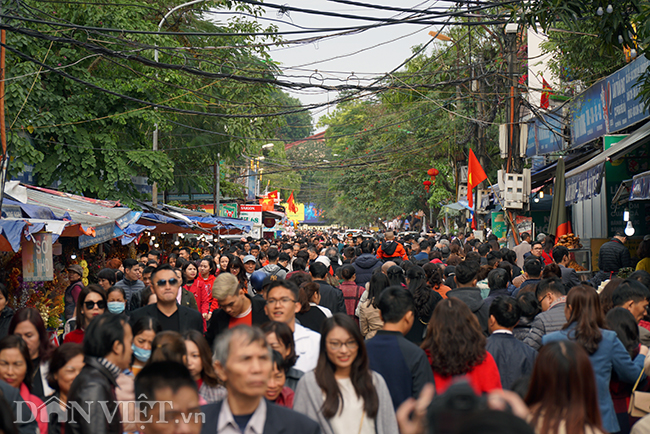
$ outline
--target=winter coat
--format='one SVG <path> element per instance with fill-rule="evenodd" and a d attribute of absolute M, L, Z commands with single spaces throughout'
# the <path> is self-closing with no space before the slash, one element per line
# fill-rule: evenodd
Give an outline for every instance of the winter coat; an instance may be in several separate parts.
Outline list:
<path fill-rule="evenodd" d="M 600 247 L 598 261 L 598 266 L 599 270 L 608 273 L 617 272 L 622 268 L 631 267 L 631 261 L 629 251 L 618 239 L 614 238 Z"/>
<path fill-rule="evenodd" d="M 376 256 L 370 253 L 364 253 L 355 259 L 352 264 L 355 268 L 356 276 L 355 283 L 360 286 L 365 286 L 366 283 L 370 281 L 372 276 L 374 272 L 377 268 L 381 267 L 382 263 Z"/>
<path fill-rule="evenodd" d="M 480 292 L 480 288 L 470 287 L 462 287 L 460 288 L 451 290 L 447 294 L 447 298 L 456 298 L 464 302 L 476 316 L 485 336 L 488 336 L 489 305 L 485 304 Z"/>

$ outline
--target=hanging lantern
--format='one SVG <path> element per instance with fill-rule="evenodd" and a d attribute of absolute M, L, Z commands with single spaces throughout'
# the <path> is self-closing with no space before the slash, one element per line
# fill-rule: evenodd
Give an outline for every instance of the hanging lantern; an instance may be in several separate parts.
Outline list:
<path fill-rule="evenodd" d="M 434 168 L 432 168 L 428 170 L 427 173 L 429 176 L 434 177 L 438 175 L 439 173 L 438 169 Z"/>
<path fill-rule="evenodd" d="M 430 188 L 432 184 L 432 182 L 427 180 L 428 181 L 423 181 L 423 184 L 425 188 L 425 190 L 428 194 Z"/>

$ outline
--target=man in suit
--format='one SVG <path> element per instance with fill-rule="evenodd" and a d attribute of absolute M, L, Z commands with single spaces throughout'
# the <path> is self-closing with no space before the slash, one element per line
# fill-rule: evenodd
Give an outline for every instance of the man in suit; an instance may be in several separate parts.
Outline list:
<path fill-rule="evenodd" d="M 488 323 L 491 334 L 487 339 L 486 350 L 493 356 L 499 371 L 503 388 L 510 390 L 515 382 L 522 377 L 531 374 L 537 353 L 533 348 L 514 338 L 513 331 L 521 316 L 521 310 L 516 300 L 507 296 L 497 296 L 490 306 Z"/>
<path fill-rule="evenodd" d="M 554 262 L 558 264 L 558 265 L 561 270 L 561 275 L 562 281 L 565 286 L 568 290 L 575 286 L 579 286 L 581 282 L 575 270 L 571 268 L 566 268 L 570 261 L 570 256 L 568 248 L 564 246 L 557 246 L 552 249 L 552 254 Z"/>
<path fill-rule="evenodd" d="M 132 325 L 142 317 L 151 317 L 157 319 L 161 326 L 163 331 L 168 330 L 174 331 L 182 333 L 188 330 L 196 330 L 203 334 L 203 320 L 201 314 L 196 310 L 178 304 L 177 299 L 181 283 L 172 267 L 167 263 L 156 268 L 152 273 L 151 277 L 152 289 L 157 298 L 157 302 L 143 307 L 132 312 L 130 320 Z"/>
<path fill-rule="evenodd" d="M 140 412 L 138 418 L 140 431 L 144 434 L 199 434 L 201 430 L 203 417 L 200 406 L 197 385 L 187 368 L 181 363 L 170 361 L 156 362 L 144 367 L 135 379 L 135 394 L 137 401 L 137 408 Z M 169 431 L 172 426 L 174 431 Z"/>
<path fill-rule="evenodd" d="M 313 281 L 319 285 L 321 298 L 320 305 L 329 308 L 332 314 L 339 313 L 346 313 L 344 298 L 343 293 L 341 290 L 330 285 L 324 280 L 329 268 L 324 264 L 320 262 L 315 262 L 308 267 L 313 280 Z"/>
<path fill-rule="evenodd" d="M 269 433 L 302 434 L 320 434 L 320 428 L 317 423 L 307 417 L 292 410 L 278 406 L 263 399 L 272 370 L 271 350 L 265 340 L 265 335 L 259 328 L 241 325 L 225 331 L 217 337 L 214 350 L 214 366 L 218 376 L 223 381 L 228 392 L 227 399 L 201 407 L 205 418 L 201 434 Z"/>
<path fill-rule="evenodd" d="M 218 301 L 220 308 L 214 312 L 205 336 L 211 347 L 215 339 L 219 334 L 228 329 L 241 324 L 250 325 L 260 325 L 270 321 L 265 312 L 266 301 L 261 297 L 252 297 L 248 295 L 246 287 L 241 288 L 237 277 L 230 273 L 222 273 L 215 279 L 212 292 L 213 298 Z"/>

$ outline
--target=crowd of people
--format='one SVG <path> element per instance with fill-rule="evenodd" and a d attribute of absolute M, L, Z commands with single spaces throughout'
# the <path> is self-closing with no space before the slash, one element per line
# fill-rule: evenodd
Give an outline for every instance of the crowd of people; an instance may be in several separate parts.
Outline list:
<path fill-rule="evenodd" d="M 612 273 L 590 282 L 582 280 L 568 265 L 571 254 L 566 247 L 532 241 L 527 233 L 513 250 L 500 247 L 495 237 L 480 241 L 471 234 L 398 237 L 389 230 L 381 242 L 369 237 L 306 232 L 293 239 L 224 241 L 211 245 L 179 247 L 167 252 L 151 250 L 135 259 L 111 259 L 97 275 L 97 282 L 83 286 L 79 265 L 69 265 L 65 304 L 66 325 L 58 339 L 51 339 L 37 308 L 11 309 L 6 288 L 0 284 L 0 430 L 1 434 L 244 433 L 408 434 L 441 433 L 650 433 L 650 419 L 629 411 L 635 394 L 650 389 L 645 373 L 650 335 L 650 274 L 640 269 L 623 280 Z"/>

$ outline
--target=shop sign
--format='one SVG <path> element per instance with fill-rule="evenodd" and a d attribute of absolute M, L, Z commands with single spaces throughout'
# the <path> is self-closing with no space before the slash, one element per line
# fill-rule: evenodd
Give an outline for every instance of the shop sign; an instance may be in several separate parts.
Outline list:
<path fill-rule="evenodd" d="M 111 240 L 114 236 L 115 222 L 111 222 L 106 224 L 95 227 L 95 237 L 90 236 L 86 235 L 80 235 L 78 243 L 80 249 L 86 248 L 94 245 L 103 243 Z"/>
<path fill-rule="evenodd" d="M 637 79 L 650 67 L 650 63 L 645 56 L 641 56 L 615 73 L 599 81 L 575 98 L 570 105 L 571 147 L 575 148 L 591 141 L 604 135 L 622 130 L 649 117 L 650 113 L 638 98 L 640 87 Z"/>
<path fill-rule="evenodd" d="M 219 207 L 219 216 L 223 217 L 234 218 L 238 218 L 238 205 L 235 203 L 231 204 L 220 204 Z"/>
<path fill-rule="evenodd" d="M 243 220 L 249 221 L 256 225 L 262 225 L 262 205 L 240 205 L 239 210 L 239 218 Z"/>
<path fill-rule="evenodd" d="M 23 280 L 28 282 L 39 281 L 53 281 L 52 233 L 38 233 L 31 236 L 33 241 L 27 240 L 22 245 Z"/>

